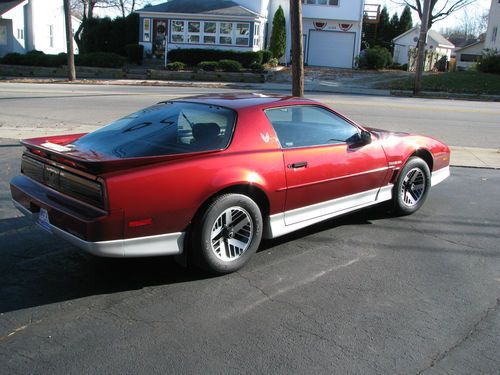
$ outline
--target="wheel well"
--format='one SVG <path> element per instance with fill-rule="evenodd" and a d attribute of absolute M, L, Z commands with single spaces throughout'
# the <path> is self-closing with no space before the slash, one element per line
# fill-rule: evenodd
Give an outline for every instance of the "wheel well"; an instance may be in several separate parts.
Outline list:
<path fill-rule="evenodd" d="M 253 185 L 246 185 L 242 184 L 240 185 L 235 185 L 231 186 L 219 191 L 208 198 L 199 208 L 193 218 L 193 220 L 197 217 L 219 196 L 225 194 L 240 194 L 245 195 L 252 199 L 260 208 L 263 219 L 264 221 L 269 212 L 269 201 L 266 195 L 263 190 Z"/>
<path fill-rule="evenodd" d="M 416 156 L 424 160 L 428 166 L 430 171 L 432 172 L 433 168 L 433 159 L 432 154 L 428 151 L 424 149 L 418 149 L 420 150 L 416 150 L 411 156 Z"/>

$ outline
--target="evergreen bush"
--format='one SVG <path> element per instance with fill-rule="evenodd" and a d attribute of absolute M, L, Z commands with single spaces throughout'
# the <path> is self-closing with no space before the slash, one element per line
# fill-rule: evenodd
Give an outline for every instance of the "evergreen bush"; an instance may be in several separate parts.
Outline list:
<path fill-rule="evenodd" d="M 167 64 L 166 66 L 167 70 L 172 71 L 176 71 L 183 70 L 186 68 L 186 64 L 183 63 L 183 62 L 175 61 L 177 62 L 172 62 Z"/>
<path fill-rule="evenodd" d="M 198 67 L 199 68 L 205 71 L 214 71 L 219 67 L 219 63 L 216 61 L 202 61 L 197 65 Z"/>
<path fill-rule="evenodd" d="M 359 57 L 359 67 L 367 69 L 381 69 L 392 64 L 392 56 L 387 49 L 382 47 L 376 46 L 376 47 L 363 50 Z"/>
<path fill-rule="evenodd" d="M 238 61 L 225 59 L 226 60 L 220 60 L 218 64 L 219 68 L 224 71 L 227 72 L 238 72 L 240 71 L 242 67 L 240 63 Z"/>
<path fill-rule="evenodd" d="M 483 53 L 483 54 L 479 59 L 476 65 L 477 70 L 485 73 L 489 73 L 500 74 L 500 52 L 495 49 L 490 49 Z"/>

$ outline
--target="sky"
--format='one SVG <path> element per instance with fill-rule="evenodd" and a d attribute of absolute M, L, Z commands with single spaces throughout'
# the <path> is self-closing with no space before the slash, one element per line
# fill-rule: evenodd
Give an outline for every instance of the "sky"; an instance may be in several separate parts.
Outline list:
<path fill-rule="evenodd" d="M 486 12 L 488 12 L 491 4 L 491 0 L 476 0 L 474 3 L 465 8 L 454 13 L 448 17 L 442 20 L 435 23 L 432 28 L 437 31 L 447 28 L 451 28 L 458 23 L 464 12 L 475 15 L 475 14 L 480 15 Z M 382 5 L 386 5 L 389 11 L 391 17 L 396 11 L 400 15 L 404 6 L 397 4 L 403 1 L 397 0 L 366 0 L 366 3 L 377 3 Z M 412 16 L 414 25 L 415 24 L 420 21 L 417 13 L 413 12 Z M 440 4 L 446 0 L 441 0 L 437 3 Z M 486 24 L 484 27 L 486 28 Z"/>

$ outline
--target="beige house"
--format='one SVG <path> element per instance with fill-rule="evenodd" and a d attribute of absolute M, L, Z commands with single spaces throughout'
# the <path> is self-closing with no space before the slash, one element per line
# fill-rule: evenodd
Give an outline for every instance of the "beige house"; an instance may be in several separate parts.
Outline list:
<path fill-rule="evenodd" d="M 415 26 L 415 27 L 396 37 L 392 40 L 394 44 L 393 61 L 401 65 L 408 64 L 409 60 L 409 50 L 416 48 L 420 32 L 420 26 Z M 455 47 L 453 44 L 439 33 L 433 30 L 429 30 L 427 36 L 426 49 L 437 53 L 441 55 L 446 55 L 448 60 L 450 59 L 452 51 Z"/>

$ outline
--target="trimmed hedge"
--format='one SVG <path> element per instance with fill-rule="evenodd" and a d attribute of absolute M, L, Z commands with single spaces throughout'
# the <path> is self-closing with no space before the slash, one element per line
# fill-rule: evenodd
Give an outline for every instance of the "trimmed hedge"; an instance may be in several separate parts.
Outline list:
<path fill-rule="evenodd" d="M 170 71 L 177 71 L 185 69 L 186 66 L 187 65 L 182 62 L 171 62 L 166 65 L 166 69 Z"/>
<path fill-rule="evenodd" d="M 134 63 L 138 65 L 142 65 L 143 58 L 144 52 L 144 47 L 143 45 L 135 44 L 127 44 L 125 47 L 127 57 L 129 62 Z"/>
<path fill-rule="evenodd" d="M 252 63 L 250 67 L 251 70 L 256 73 L 260 73 L 264 71 L 265 70 L 263 65 L 255 62 L 256 63 Z"/>
<path fill-rule="evenodd" d="M 0 64 L 33 66 L 54 67 L 62 66 L 67 64 L 67 57 L 65 53 L 61 53 L 57 55 L 47 55 L 40 51 L 33 50 L 25 54 L 11 53 L 6 55 L 0 59 Z M 99 52 L 94 53 L 75 55 L 75 64 L 79 66 L 100 67 L 121 68 L 128 60 L 124 57 L 113 53 Z"/>
<path fill-rule="evenodd" d="M 14 53 L 10 53 L 6 55 L 0 59 L 0 63 L 10 65 L 40 66 L 49 67 L 57 67 L 62 66 L 67 64 L 67 58 L 65 52 L 57 55 L 47 55 L 40 51 L 33 50 L 25 54 Z"/>
<path fill-rule="evenodd" d="M 225 60 L 220 60 L 218 64 L 219 69 L 220 69 L 226 72 L 238 72 L 240 71 L 242 67 L 240 63 L 239 62 L 234 60 L 224 59 Z"/>
<path fill-rule="evenodd" d="M 363 50 L 359 57 L 359 67 L 369 69 L 381 69 L 387 66 L 392 64 L 392 56 L 390 52 L 385 48 L 376 46 L 374 47 Z"/>
<path fill-rule="evenodd" d="M 211 61 L 232 60 L 237 61 L 244 67 L 248 68 L 254 62 L 261 64 L 263 59 L 263 52 L 261 51 L 254 52 L 248 51 L 243 52 L 239 51 L 230 50 L 204 49 L 192 48 L 190 49 L 176 49 L 168 52 L 168 60 L 182 62 L 189 66 L 197 66 L 200 62 L 207 61 Z"/>
<path fill-rule="evenodd" d="M 205 71 L 214 71 L 219 67 L 219 63 L 215 61 L 202 61 L 196 66 L 199 68 Z"/>

